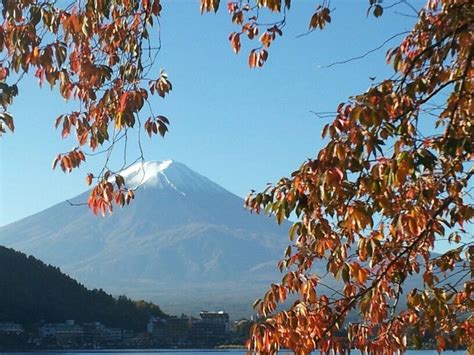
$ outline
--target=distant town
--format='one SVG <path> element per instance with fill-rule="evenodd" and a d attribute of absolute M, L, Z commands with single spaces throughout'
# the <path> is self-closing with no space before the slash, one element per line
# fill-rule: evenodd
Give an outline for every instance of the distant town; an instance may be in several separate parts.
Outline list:
<path fill-rule="evenodd" d="M 255 322 L 255 318 L 230 321 L 228 312 L 222 311 L 201 311 L 198 318 L 186 315 L 159 317 L 150 317 L 149 322 L 143 332 L 136 332 L 127 329 L 111 328 L 99 322 L 77 323 L 73 320 L 69 320 L 59 323 L 43 323 L 31 329 L 26 329 L 20 324 L 12 322 L 0 322 L 0 351 L 15 351 L 83 349 L 142 349 L 177 348 L 184 349 L 243 348 L 248 337 L 250 328 Z M 426 334 L 423 339 L 422 349 L 435 349 L 435 344 L 433 338 Z M 346 340 L 347 335 L 343 329 L 338 335 Z M 409 348 L 414 348 L 410 342 Z"/>
<path fill-rule="evenodd" d="M 243 346 L 249 332 L 250 327 L 253 323 L 253 319 L 245 319 L 231 322 L 228 313 L 224 311 L 201 311 L 198 318 L 185 315 L 162 317 L 151 317 L 144 332 L 134 332 L 130 330 L 117 328 L 111 328 L 99 322 L 77 324 L 74 320 L 66 320 L 61 323 L 41 323 L 32 329 L 26 329 L 20 324 L 13 322 L 0 322 L 0 350 L 45 349 L 90 349 L 113 348 L 165 348 L 169 347 L 186 348 L 211 348 L 219 346 L 227 346 L 232 347 Z"/>

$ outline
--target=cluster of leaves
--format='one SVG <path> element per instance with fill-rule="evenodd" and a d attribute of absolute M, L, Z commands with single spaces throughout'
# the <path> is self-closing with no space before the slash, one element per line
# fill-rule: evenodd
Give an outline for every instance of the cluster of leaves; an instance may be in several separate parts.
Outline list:
<path fill-rule="evenodd" d="M 115 142 L 127 134 L 127 130 L 139 123 L 139 113 L 152 94 L 156 93 L 162 97 L 169 93 L 172 87 L 165 73 L 161 72 L 157 79 L 146 79 L 152 69 L 159 48 L 150 46 L 151 29 L 154 23 L 158 23 L 161 10 L 160 0 L 97 0 L 75 1 L 68 5 L 44 0 L 2 0 L 2 22 L 0 26 L 0 50 L 2 57 L 0 64 L 0 102 L 3 110 L 0 114 L 0 134 L 14 129 L 13 116 L 7 111 L 18 91 L 18 84 L 23 75 L 33 70 L 41 85 L 47 82 L 52 87 L 58 87 L 61 95 L 65 100 L 75 100 L 79 102 L 80 110 L 58 116 L 55 127 L 62 127 L 61 135 L 64 139 L 74 131 L 78 144 L 70 151 L 58 155 L 54 161 L 53 167 L 59 162 L 63 172 L 70 172 L 86 160 L 87 149 L 93 152 L 105 144 L 110 145 L 105 151 L 110 154 Z M 119 192 L 114 199 L 110 198 L 110 186 L 107 175 L 116 175 L 105 168 L 96 177 L 98 183 L 92 191 L 89 204 L 94 212 L 112 211 L 112 201 L 118 201 L 123 205 L 124 195 L 128 193 L 125 187 L 112 184 L 112 189 L 117 188 Z M 159 131 L 163 136 L 167 130 L 168 120 L 158 119 L 161 123 Z"/>
<path fill-rule="evenodd" d="M 394 77 L 373 86 L 366 92 L 339 105 L 334 122 L 325 126 L 322 136 L 330 140 L 314 159 L 307 161 L 288 178 L 283 178 L 263 192 L 249 194 L 245 204 L 253 211 L 274 214 L 279 224 L 293 213 L 299 218 L 290 229 L 291 243 L 278 267 L 285 272 L 280 284 L 273 284 L 262 300 L 257 300 L 254 306 L 264 319 L 253 327 L 247 344 L 250 352 L 275 353 L 281 348 L 289 348 L 302 355 L 317 349 L 326 352 L 354 348 L 370 353 L 385 353 L 389 351 L 405 351 L 409 341 L 417 345 L 425 334 L 434 336 L 438 350 L 468 345 L 473 352 L 474 326 L 474 247 L 473 236 L 464 228 L 474 220 L 471 178 L 474 174 L 474 2 L 467 0 L 431 0 L 420 12 L 416 25 L 400 46 L 388 52 L 387 59 L 395 69 Z M 406 289 L 406 280 L 417 273 L 423 275 L 423 289 Z M 433 248 L 447 236 L 452 249 L 441 255 L 433 254 Z M 278 304 L 286 300 L 288 294 L 300 295 L 289 309 L 275 313 Z M 325 279 L 328 275 L 340 280 L 343 286 L 328 293 Z M 313 274 L 312 265 L 322 262 L 327 266 L 327 275 Z M 378 2 L 370 1 L 376 16 L 381 15 Z M 402 294 L 407 294 L 407 306 L 399 305 Z M 349 339 L 341 339 L 337 334 L 344 328 Z M 355 322 L 348 319 L 352 311 L 360 315 Z M 413 334 L 413 339 L 407 339 L 407 333 Z"/>
<path fill-rule="evenodd" d="M 291 5 L 291 0 L 256 0 L 254 1 L 229 1 L 227 7 L 233 23 L 241 28 L 239 31 L 233 32 L 229 35 L 229 40 L 232 48 L 235 53 L 239 52 L 241 48 L 241 38 L 246 37 L 251 41 L 258 40 L 259 46 L 250 50 L 249 54 L 248 63 L 250 68 L 262 67 L 268 59 L 268 49 L 276 38 L 283 35 L 283 29 L 286 23 L 286 10 L 290 9 Z M 309 22 L 309 30 L 319 29 L 323 29 L 331 20 L 329 4 L 324 1 L 323 3 L 318 5 Z M 271 24 L 264 24 L 259 22 L 260 8 L 266 8 L 272 12 L 283 13 L 283 17 L 279 20 Z M 201 12 L 217 11 L 220 4 L 220 0 L 201 0 Z"/>
<path fill-rule="evenodd" d="M 94 214 L 102 213 L 103 216 L 107 211 L 111 213 L 113 210 L 113 205 L 114 203 L 122 207 L 126 204 L 128 205 L 135 196 L 134 190 L 126 187 L 124 178 L 120 174 L 116 173 L 113 177 L 111 172 L 107 171 L 97 185 L 93 188 L 88 201 L 88 205 Z M 86 178 L 87 184 L 90 185 L 94 177 L 93 175 L 89 173 Z M 116 187 L 114 189 L 114 182 Z"/>
<path fill-rule="evenodd" d="M 273 284 L 262 300 L 256 302 L 255 307 L 265 319 L 252 327 L 248 347 L 251 352 L 274 353 L 283 346 L 303 355 L 317 349 L 337 352 L 350 346 L 372 354 L 406 349 L 408 332 L 413 335 L 415 345 L 426 332 L 435 336 L 438 350 L 468 344 L 474 337 L 473 299 L 474 249 L 472 237 L 464 226 L 474 219 L 472 199 L 474 116 L 474 27 L 474 3 L 469 0 L 430 0 L 418 14 L 418 21 L 401 45 L 388 52 L 387 58 L 396 74 L 339 106 L 334 121 L 323 129 L 323 136 L 330 141 L 315 158 L 306 162 L 288 178 L 284 178 L 263 192 L 250 194 L 245 204 L 254 211 L 274 214 L 280 223 L 294 212 L 298 219 L 289 232 L 292 241 L 278 267 L 286 273 L 279 284 Z M 67 173 L 85 161 L 87 148 L 93 151 L 108 142 L 113 145 L 139 122 L 139 113 L 151 95 L 165 96 L 173 88 L 164 72 L 152 79 L 145 78 L 154 64 L 149 30 L 159 19 L 161 9 L 160 0 L 84 0 L 63 7 L 47 0 L 2 0 L 2 23 L 0 29 L 0 105 L 0 134 L 14 130 L 13 118 L 7 109 L 18 92 L 18 82 L 24 74 L 33 69 L 41 85 L 46 81 L 65 98 L 79 100 L 81 109 L 59 117 L 56 122 L 64 139 L 74 132 L 79 146 L 56 157 L 54 163 Z M 229 1 L 228 8 L 233 23 L 240 29 L 228 36 L 233 50 L 239 53 L 243 37 L 260 44 L 249 53 L 249 67 L 262 67 L 267 60 L 269 47 L 283 32 L 291 0 Z M 89 185 L 96 179 L 88 204 L 94 213 L 112 211 L 113 204 L 126 205 L 134 196 L 122 177 L 106 167 L 96 176 L 88 174 L 86 180 Z M 309 19 L 309 30 L 322 29 L 332 20 L 329 2 L 323 1 Z M 316 262 L 326 262 L 328 274 L 341 281 L 343 286 L 328 295 L 323 275 L 315 275 L 311 269 Z M 144 124 L 148 135 L 167 133 L 169 123 L 168 118 L 152 114 Z M 269 25 L 258 22 L 261 8 L 280 14 L 283 18 Z M 414 274 L 423 274 L 424 289 L 406 290 L 406 280 Z M 446 236 L 454 248 L 439 256 L 432 255 L 433 247 Z M 379 18 L 383 13 L 382 0 L 369 0 L 368 12 Z M 287 310 L 275 313 L 278 304 L 286 300 L 289 294 L 298 294 L 298 300 Z M 217 11 L 220 0 L 201 0 L 201 12 Z M 349 322 L 348 315 L 356 310 L 361 316 L 358 322 Z M 407 308 L 400 307 L 401 294 L 407 294 Z M 344 327 L 349 339 L 337 336 Z"/>

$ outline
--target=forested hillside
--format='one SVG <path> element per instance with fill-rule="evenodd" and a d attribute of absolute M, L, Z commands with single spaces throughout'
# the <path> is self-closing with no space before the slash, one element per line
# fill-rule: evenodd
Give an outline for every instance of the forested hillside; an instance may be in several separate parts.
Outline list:
<path fill-rule="evenodd" d="M 63 271 L 89 288 L 101 288 L 114 295 L 124 294 L 135 299 L 144 299 L 154 302 L 171 314 L 197 314 L 204 309 L 213 310 L 224 309 L 236 318 L 253 315 L 251 304 L 265 293 L 267 285 L 281 276 L 276 266 L 287 244 L 289 224 L 277 225 L 269 218 L 249 213 L 243 209 L 244 200 L 181 163 L 170 160 L 160 161 L 138 162 L 122 173 L 127 186 L 141 186 L 135 193 L 136 201 L 124 209 L 116 209 L 112 215 L 104 218 L 96 218 L 86 206 L 72 206 L 65 201 L 36 214 L 0 228 L 0 244 L 33 255 L 47 263 L 60 267 Z M 69 200 L 76 205 L 88 200 L 90 190 Z"/>
<path fill-rule="evenodd" d="M 81 284 L 61 272 L 59 268 L 47 265 L 31 256 L 0 246 L 0 322 L 9 321 L 20 323 L 27 328 L 40 321 L 51 322 L 61 322 L 67 319 L 73 319 L 78 323 L 98 321 L 110 327 L 117 327 L 139 331 L 144 331 L 150 315 L 164 315 L 160 308 L 154 304 L 142 301 L 133 301 L 124 296 L 115 298 L 101 290 L 89 290 Z"/>

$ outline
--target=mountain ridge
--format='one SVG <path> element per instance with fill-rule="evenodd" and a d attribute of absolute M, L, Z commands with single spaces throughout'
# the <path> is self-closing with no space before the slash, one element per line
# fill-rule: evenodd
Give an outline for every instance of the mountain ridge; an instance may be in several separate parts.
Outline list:
<path fill-rule="evenodd" d="M 276 265 L 288 243 L 287 234 L 288 223 L 279 227 L 272 219 L 252 214 L 244 209 L 242 199 L 180 163 L 173 161 L 138 163 L 123 172 L 125 183 L 131 185 L 140 183 L 135 200 L 124 209 L 116 208 L 111 216 L 94 218 L 86 206 L 72 207 L 65 201 L 29 217 L 0 228 L 0 243 L 24 252 L 30 253 L 48 263 L 60 266 L 64 271 L 89 287 L 101 287 L 114 294 L 125 294 L 130 297 L 147 299 L 157 303 L 170 313 L 188 312 L 194 314 L 202 308 L 227 308 L 242 316 L 252 314 L 251 303 L 265 292 L 269 283 L 277 281 L 278 273 Z M 88 191 L 69 200 L 74 203 L 87 201 Z"/>

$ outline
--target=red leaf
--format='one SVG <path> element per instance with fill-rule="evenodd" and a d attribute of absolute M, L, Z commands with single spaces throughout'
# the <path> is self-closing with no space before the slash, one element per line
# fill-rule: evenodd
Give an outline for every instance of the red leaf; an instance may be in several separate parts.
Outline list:
<path fill-rule="evenodd" d="M 120 112 L 124 112 L 126 107 L 127 99 L 129 93 L 127 92 L 126 92 L 122 94 L 120 102 Z"/>

